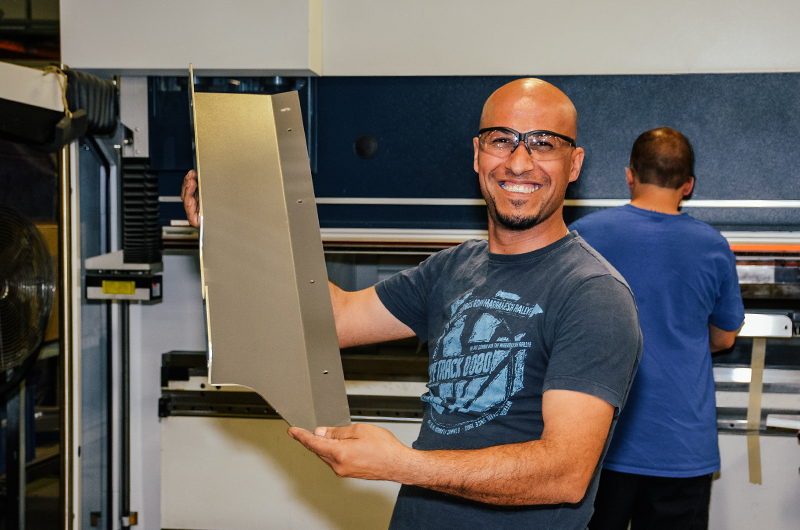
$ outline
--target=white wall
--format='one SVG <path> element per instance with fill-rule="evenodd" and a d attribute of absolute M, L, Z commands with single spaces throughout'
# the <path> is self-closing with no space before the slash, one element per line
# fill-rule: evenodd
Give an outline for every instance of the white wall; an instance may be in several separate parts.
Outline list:
<path fill-rule="evenodd" d="M 747 435 L 720 434 L 719 439 L 721 458 L 721 469 L 712 486 L 709 530 L 745 530 L 757 528 L 775 530 L 796 530 L 800 521 L 800 445 L 794 436 L 760 436 L 762 484 L 758 485 L 749 483 L 749 470 L 747 446 Z"/>
<path fill-rule="evenodd" d="M 800 3 L 795 0 L 766 0 L 756 3 L 743 0 L 665 1 L 630 0 L 496 3 L 483 0 L 309 0 L 302 2 L 235 0 L 216 2 L 209 0 L 143 0 L 125 3 L 96 0 L 62 0 L 62 59 L 73 68 L 132 73 L 185 72 L 192 61 L 200 74 L 223 71 L 255 75 L 308 72 L 326 75 L 544 75 L 696 73 L 800 71 Z M 321 64 L 314 58 L 321 45 Z"/>
<path fill-rule="evenodd" d="M 162 454 L 161 528 L 260 530 L 266 528 L 273 530 L 319 530 L 384 529 L 388 526 L 399 486 L 395 483 L 338 478 L 324 463 L 287 435 L 288 425 L 282 420 L 188 417 L 172 416 L 161 422 Z M 418 435 L 420 423 L 381 423 L 404 443 L 410 445 Z"/>
<path fill-rule="evenodd" d="M 158 416 L 158 401 L 161 395 L 160 376 L 161 354 L 174 350 L 186 350 L 205 351 L 205 332 L 199 273 L 199 258 L 196 252 L 172 253 L 164 255 L 163 290 L 163 301 L 154 305 L 130 304 L 131 387 L 131 510 L 139 513 L 140 528 L 151 529 L 161 528 L 160 492 L 161 488 L 161 451 L 160 420 Z"/>
<path fill-rule="evenodd" d="M 677 0 L 666 2 L 631 0 L 497 3 L 480 0 L 378 2 L 367 0 L 330 1 L 323 5 L 323 71 L 325 75 L 504 75 L 639 74 L 794 71 L 800 68 L 798 21 L 800 17 L 800 3 L 792 0 L 766 0 L 757 4 L 743 0 Z"/>
<path fill-rule="evenodd" d="M 199 75 L 211 75 L 224 69 L 252 71 L 256 74 L 312 75 L 321 71 L 321 0 L 231 0 L 222 2 L 214 0 L 139 0 L 132 2 L 98 0 L 61 0 L 61 46 L 62 62 L 73 68 L 95 72 L 136 74 L 145 75 L 158 72 L 165 74 L 187 73 L 191 62 Z"/>

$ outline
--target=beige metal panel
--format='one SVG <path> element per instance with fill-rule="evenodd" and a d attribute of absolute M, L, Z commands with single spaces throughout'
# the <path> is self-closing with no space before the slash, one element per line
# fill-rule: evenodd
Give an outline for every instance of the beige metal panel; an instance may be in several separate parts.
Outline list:
<path fill-rule="evenodd" d="M 307 1 L 251 0 L 188 0 L 120 2 L 101 0 L 61 0 L 61 61 L 77 69 L 134 75 L 179 74 L 191 60 L 203 75 L 304 75 L 529 75 L 650 74 L 800 71 L 800 33 L 796 31 L 800 5 L 796 0 L 764 0 L 757 5 L 745 0 L 722 0 L 655 2 L 628 0 L 553 2 L 518 2 L 512 7 L 482 0 L 407 0 L 400 2 L 365 0 Z M 499 53 L 495 41 L 499 37 L 508 42 L 523 42 L 518 52 Z"/>
<path fill-rule="evenodd" d="M 322 35 L 321 0 L 230 0 L 223 2 L 216 0 L 139 0 L 135 2 L 109 2 L 105 0 L 61 0 L 61 61 L 73 68 L 89 71 L 97 75 L 184 75 L 188 64 L 192 61 L 198 75 L 313 75 L 321 73 Z"/>
<path fill-rule="evenodd" d="M 800 6 L 796 0 L 764 0 L 756 5 L 746 0 L 719 0 L 658 2 L 634 0 L 578 0 L 567 2 L 518 2 L 506 5 L 482 0 L 407 0 L 400 2 L 365 0 L 338 0 L 323 3 L 323 70 L 325 76 L 354 75 L 571 75 L 762 72 L 800 71 L 800 34 L 797 30 Z"/>
<path fill-rule="evenodd" d="M 291 424 L 310 429 L 320 425 L 349 425 L 349 413 L 330 297 L 297 92 L 273 95 L 195 93 L 194 102 L 197 165 L 199 174 L 201 227 L 201 275 L 206 301 L 210 359 L 210 383 L 246 385 L 260 394 Z"/>

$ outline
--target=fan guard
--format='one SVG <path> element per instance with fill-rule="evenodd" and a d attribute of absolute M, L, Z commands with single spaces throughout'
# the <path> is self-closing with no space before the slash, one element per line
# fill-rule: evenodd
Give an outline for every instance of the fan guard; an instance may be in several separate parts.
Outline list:
<path fill-rule="evenodd" d="M 45 333 L 53 303 L 55 286 L 52 261 L 44 238 L 32 222 L 11 207 L 0 205 L 0 373 L 21 366 L 29 356 L 37 352 Z"/>

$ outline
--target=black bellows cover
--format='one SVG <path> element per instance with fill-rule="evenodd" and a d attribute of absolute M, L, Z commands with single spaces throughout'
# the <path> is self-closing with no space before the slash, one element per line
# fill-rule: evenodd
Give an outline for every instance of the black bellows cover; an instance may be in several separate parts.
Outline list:
<path fill-rule="evenodd" d="M 158 263 L 162 261 L 162 245 L 159 212 L 158 179 L 156 173 L 150 172 L 149 166 L 136 159 L 125 159 L 122 182 L 123 263 Z"/>
<path fill-rule="evenodd" d="M 100 135 L 106 135 L 111 134 L 115 131 L 119 114 L 119 103 L 117 95 L 117 87 L 113 82 L 101 79 L 86 73 L 68 69 L 64 69 L 67 79 L 66 98 L 70 111 L 85 110 L 88 118 L 88 127 L 87 134 Z"/>

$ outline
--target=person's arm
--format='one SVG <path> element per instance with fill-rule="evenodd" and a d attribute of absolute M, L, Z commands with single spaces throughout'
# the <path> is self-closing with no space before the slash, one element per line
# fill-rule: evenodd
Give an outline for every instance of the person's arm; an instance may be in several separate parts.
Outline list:
<path fill-rule="evenodd" d="M 404 446 L 389 431 L 373 425 L 361 424 L 337 428 L 317 428 L 314 434 L 296 427 L 289 428 L 289 434 L 327 463 L 338 476 L 377 480 L 386 480 L 423 487 L 487 503 L 502 505 L 518 505 L 576 503 L 583 498 L 600 458 L 612 422 L 614 407 L 601 399 L 587 394 L 564 390 L 549 390 L 543 394 L 542 409 L 544 429 L 540 440 L 523 443 L 496 446 L 477 450 L 453 450 L 419 451 Z"/>
<path fill-rule="evenodd" d="M 413 331 L 390 313 L 383 304 L 378 296 L 374 287 L 354 292 L 344 291 L 329 281 L 330 291 L 340 348 L 411 337 L 415 335 Z"/>
<path fill-rule="evenodd" d="M 384 306 L 376 294 L 374 287 L 355 292 L 347 292 L 329 283 L 340 348 L 414 336 L 414 332 L 390 313 Z M 184 178 L 181 194 L 188 221 L 193 227 L 199 227 L 200 219 L 197 201 L 195 195 L 197 188 L 197 173 L 191 169 Z"/>
<path fill-rule="evenodd" d="M 198 202 L 195 197 L 195 193 L 197 189 L 197 174 L 194 170 L 190 170 L 184 178 L 181 191 L 181 196 L 189 223 L 194 227 L 199 227 L 200 223 L 199 206 Z"/>
<path fill-rule="evenodd" d="M 740 330 L 727 331 L 708 323 L 710 350 L 713 353 L 731 348 L 734 344 L 737 335 Z"/>
<path fill-rule="evenodd" d="M 744 324 L 744 309 L 736 266 L 736 259 L 726 240 L 722 239 L 720 243 L 724 257 L 724 262 L 720 264 L 717 275 L 720 283 L 718 289 L 719 295 L 709 318 L 709 341 L 711 354 L 731 348 L 735 341 L 736 336 Z M 712 321 L 729 329 L 739 326 L 733 332 L 711 324 Z"/>

